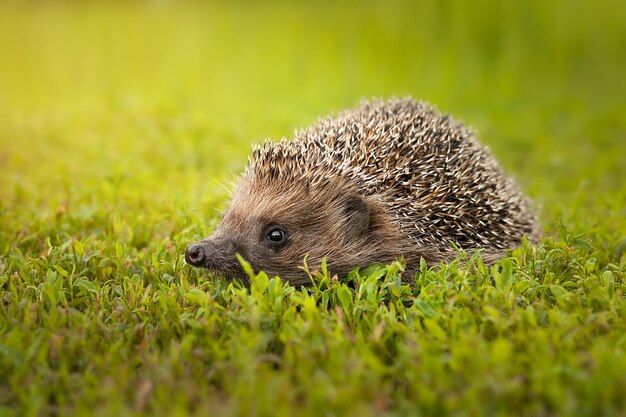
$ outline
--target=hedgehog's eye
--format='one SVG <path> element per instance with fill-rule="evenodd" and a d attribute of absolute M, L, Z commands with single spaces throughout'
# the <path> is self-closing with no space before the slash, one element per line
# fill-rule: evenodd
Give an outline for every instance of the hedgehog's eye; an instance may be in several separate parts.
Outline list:
<path fill-rule="evenodd" d="M 279 227 L 272 227 L 266 234 L 265 238 L 269 241 L 275 244 L 279 244 L 284 242 L 286 240 L 287 236 L 287 235 L 286 231 Z"/>

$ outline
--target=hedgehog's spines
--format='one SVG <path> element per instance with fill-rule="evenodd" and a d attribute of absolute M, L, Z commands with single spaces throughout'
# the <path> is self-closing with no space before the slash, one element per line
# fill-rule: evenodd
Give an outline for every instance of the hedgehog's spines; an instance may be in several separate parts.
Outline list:
<path fill-rule="evenodd" d="M 334 178 L 351 181 L 364 196 L 380 196 L 401 229 L 414 244 L 435 248 L 443 253 L 450 250 L 449 240 L 466 249 L 482 247 L 504 249 L 520 242 L 523 234 L 535 237 L 536 223 L 528 202 L 511 179 L 506 176 L 488 150 L 476 140 L 471 130 L 447 115 L 440 114 L 431 105 L 406 98 L 387 101 L 363 101 L 357 109 L 341 112 L 337 117 L 322 119 L 314 126 L 296 132 L 294 141 L 266 142 L 253 150 L 245 175 L 258 181 L 283 182 L 287 191 L 289 186 L 305 180 L 310 187 L 321 186 Z"/>

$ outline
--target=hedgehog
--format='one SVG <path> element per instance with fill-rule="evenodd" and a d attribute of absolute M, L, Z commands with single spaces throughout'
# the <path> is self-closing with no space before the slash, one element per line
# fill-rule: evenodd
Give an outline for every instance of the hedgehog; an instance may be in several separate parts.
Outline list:
<path fill-rule="evenodd" d="M 512 178 L 506 175 L 487 148 L 479 142 L 469 128 L 426 103 L 406 99 L 363 101 L 359 107 L 322 120 L 313 126 L 296 132 L 294 140 L 285 139 L 256 146 L 218 226 L 211 236 L 186 248 L 185 257 L 188 264 L 213 270 L 217 275 L 246 282 L 247 277 L 235 254 L 239 254 L 255 269 L 298 285 L 310 282 L 309 270 L 319 269 L 324 261 L 330 273 L 344 278 L 352 269 L 404 259 L 406 271 L 402 278 L 408 281 L 423 259 L 429 266 L 458 258 L 460 251 L 471 254 L 481 251 L 484 263 L 492 263 L 520 244 L 525 236 L 532 242 L 538 237 L 537 219 L 530 202 Z"/>

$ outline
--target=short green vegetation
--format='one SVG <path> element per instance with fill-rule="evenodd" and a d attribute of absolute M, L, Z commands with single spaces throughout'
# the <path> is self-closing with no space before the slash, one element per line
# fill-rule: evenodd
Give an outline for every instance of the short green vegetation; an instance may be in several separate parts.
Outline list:
<path fill-rule="evenodd" d="M 1 2 L 0 12 L 0 416 L 151 416 L 156 415 L 245 416 L 577 415 L 600 416 L 626 415 L 626 196 L 626 9 L 620 0 L 500 2 L 479 0 L 468 2 L 252 2 L 207 4 L 192 2 Z M 211 233 L 228 198 L 228 185 L 244 165 L 252 142 L 285 136 L 327 114 L 355 104 L 362 98 L 410 95 L 431 102 L 470 124 L 538 204 L 545 233 L 541 246 L 522 246 L 492 268 L 464 257 L 448 265 L 422 265 L 413 287 L 400 285 L 401 263 L 365 268 L 340 281 L 329 271 L 312 271 L 312 286 L 297 289 L 261 272 L 248 289 L 184 265 L 184 246 Z"/>

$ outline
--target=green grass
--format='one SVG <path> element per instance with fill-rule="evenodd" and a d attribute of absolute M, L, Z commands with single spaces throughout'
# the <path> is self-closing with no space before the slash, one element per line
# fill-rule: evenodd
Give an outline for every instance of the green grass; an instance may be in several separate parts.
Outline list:
<path fill-rule="evenodd" d="M 242 2 L 229 5 L 188 2 L 1 2 L 0 14 L 0 415 L 316 415 L 626 415 L 626 78 L 626 9 L 620 1 L 476 2 L 320 2 L 313 4 Z M 287 135 L 327 114 L 355 104 L 363 97 L 410 96 L 426 100 L 470 124 L 539 205 L 545 236 L 541 246 L 520 248 L 491 269 L 474 259 L 420 269 L 413 288 L 398 284 L 399 264 L 366 269 L 339 282 L 325 273 L 315 273 L 312 287 L 297 289 L 260 274 L 248 290 L 184 265 L 184 246 L 211 233 L 228 198 L 224 184 L 243 169 L 251 143 Z"/>

